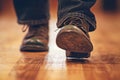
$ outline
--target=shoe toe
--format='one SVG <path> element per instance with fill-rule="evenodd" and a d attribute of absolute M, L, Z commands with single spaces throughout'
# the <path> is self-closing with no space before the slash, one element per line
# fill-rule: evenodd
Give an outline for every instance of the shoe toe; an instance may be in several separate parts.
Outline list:
<path fill-rule="evenodd" d="M 21 49 L 19 50 L 24 51 L 47 51 L 48 50 L 48 46 L 41 40 L 36 38 L 31 38 L 33 39 L 28 39 L 24 40 L 22 46 L 21 44 Z"/>

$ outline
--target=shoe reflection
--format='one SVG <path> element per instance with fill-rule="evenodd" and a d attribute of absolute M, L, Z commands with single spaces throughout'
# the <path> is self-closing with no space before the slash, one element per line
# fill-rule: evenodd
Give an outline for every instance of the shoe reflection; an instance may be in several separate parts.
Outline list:
<path fill-rule="evenodd" d="M 30 53 L 24 52 L 23 54 L 22 52 L 22 57 L 17 61 L 10 74 L 10 77 L 14 79 L 10 79 L 13 80 L 35 80 L 36 77 L 39 71 L 39 70 L 43 64 L 46 56 L 48 52 L 37 52 L 33 53 L 35 52 Z"/>
<path fill-rule="evenodd" d="M 56 50 L 51 51 L 51 50 L 48 52 L 32 52 L 30 53 L 26 52 L 22 53 L 22 55 L 20 59 L 18 60 L 10 73 L 10 77 L 11 79 L 9 80 L 47 80 L 45 79 L 54 80 L 58 79 L 63 80 L 67 80 L 68 77 L 72 70 L 73 71 L 80 72 L 82 69 L 82 64 L 90 63 L 88 59 L 78 59 L 66 58 L 65 52 L 60 50 L 54 49 Z M 78 66 L 80 67 L 75 67 Z M 62 74 L 64 75 L 61 75 Z"/>
<path fill-rule="evenodd" d="M 76 63 L 85 64 L 91 62 L 86 58 L 77 58 L 73 57 L 75 58 L 69 57 L 67 57 L 67 62 L 70 63 L 71 62 Z"/>

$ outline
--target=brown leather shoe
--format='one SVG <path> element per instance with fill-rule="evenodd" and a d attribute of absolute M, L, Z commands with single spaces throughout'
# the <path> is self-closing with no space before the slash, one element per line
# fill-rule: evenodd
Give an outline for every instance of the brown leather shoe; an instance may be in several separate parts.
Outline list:
<path fill-rule="evenodd" d="M 29 28 L 28 32 L 23 40 L 20 50 L 23 51 L 48 51 L 48 32 L 49 28 L 48 30 L 48 24 L 44 25 L 40 25 L 28 26 Z"/>
<path fill-rule="evenodd" d="M 77 20 L 79 19 L 74 19 L 70 21 L 68 25 L 67 23 L 67 25 L 62 27 L 62 28 L 58 34 L 56 40 L 56 42 L 58 46 L 59 47 L 67 51 L 66 52 L 67 57 L 71 57 L 82 58 L 88 58 L 90 56 L 90 52 L 93 50 L 93 46 L 91 42 L 88 34 L 89 28 L 89 26 L 87 22 L 83 19 Z"/>

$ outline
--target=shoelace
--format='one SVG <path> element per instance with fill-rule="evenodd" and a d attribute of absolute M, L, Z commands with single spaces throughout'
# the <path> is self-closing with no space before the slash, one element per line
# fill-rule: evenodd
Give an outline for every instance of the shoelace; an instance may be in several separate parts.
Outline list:
<path fill-rule="evenodd" d="M 24 32 L 28 29 L 28 25 L 24 25 L 22 28 L 22 32 Z"/>

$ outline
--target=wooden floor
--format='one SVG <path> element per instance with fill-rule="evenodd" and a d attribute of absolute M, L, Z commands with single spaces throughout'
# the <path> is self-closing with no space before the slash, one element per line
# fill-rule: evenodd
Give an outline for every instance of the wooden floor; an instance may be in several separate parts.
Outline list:
<path fill-rule="evenodd" d="M 56 46 L 55 41 L 56 35 L 59 30 L 56 30 L 56 21 L 57 20 L 53 19 L 50 21 L 50 42 L 49 44 L 50 48 L 49 52 L 21 52 L 19 51 L 19 47 L 21 43 L 22 39 L 25 34 L 21 30 L 22 26 L 17 24 L 16 21 L 15 17 L 1 16 L 0 21 L 0 80 L 120 80 L 120 15 L 118 14 L 95 13 L 97 21 L 97 30 L 94 32 L 90 33 L 92 42 L 93 42 L 94 46 L 94 50 L 91 55 L 91 57 L 87 59 L 71 60 L 67 60 L 65 55 L 65 51 L 60 49 Z"/>

